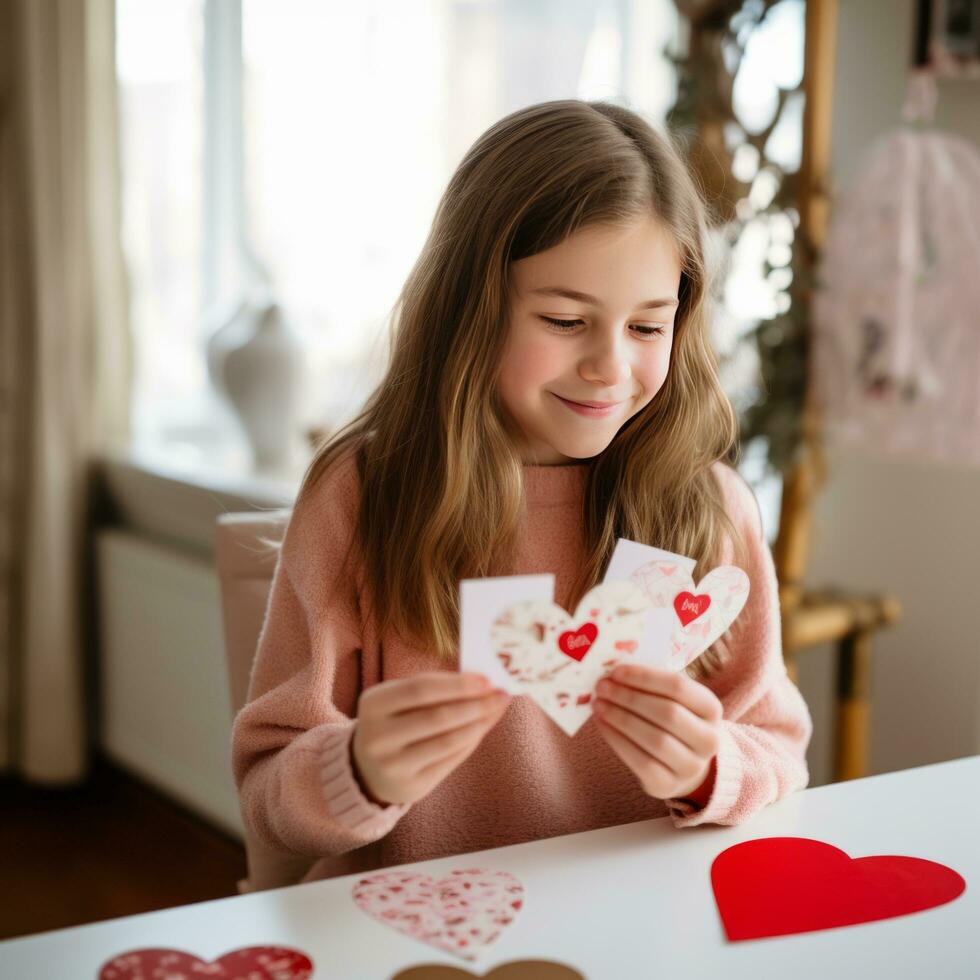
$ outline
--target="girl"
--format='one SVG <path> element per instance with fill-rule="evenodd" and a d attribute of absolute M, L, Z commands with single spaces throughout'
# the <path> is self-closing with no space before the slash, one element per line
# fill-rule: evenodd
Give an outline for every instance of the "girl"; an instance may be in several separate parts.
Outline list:
<path fill-rule="evenodd" d="M 729 465 L 738 433 L 732 408 L 720 388 L 710 342 L 704 206 L 673 144 L 632 111 L 604 102 L 562 100 L 527 107 L 505 117 L 476 141 L 450 180 L 423 250 L 394 307 L 397 329 L 388 374 L 357 417 L 320 448 L 306 473 L 281 545 L 246 705 L 234 721 L 233 762 L 245 823 L 266 845 L 309 858 L 305 881 L 668 815 L 676 827 L 738 823 L 809 781 L 804 754 L 813 728 L 807 708 L 783 665 L 776 577 L 753 493 Z M 556 602 L 570 611 L 602 575 L 618 536 L 696 557 L 695 582 L 717 564 L 736 563 L 750 575 L 750 599 L 728 633 L 681 674 L 624 665 L 598 684 L 593 718 L 570 739 L 530 700 L 491 690 L 485 677 L 458 672 L 458 582 L 464 577 L 553 572 Z"/>

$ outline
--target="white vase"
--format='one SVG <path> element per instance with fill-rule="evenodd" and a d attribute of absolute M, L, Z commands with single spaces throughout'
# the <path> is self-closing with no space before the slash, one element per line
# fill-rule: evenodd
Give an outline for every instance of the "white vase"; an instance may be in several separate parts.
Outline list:
<path fill-rule="evenodd" d="M 208 368 L 212 383 L 228 404 L 239 421 L 251 450 L 256 469 L 266 471 L 288 471 L 294 463 L 297 439 L 297 417 L 303 372 L 302 347 L 296 334 L 282 314 L 280 306 L 268 297 L 243 300 L 230 318 L 214 332 L 207 346 Z"/>

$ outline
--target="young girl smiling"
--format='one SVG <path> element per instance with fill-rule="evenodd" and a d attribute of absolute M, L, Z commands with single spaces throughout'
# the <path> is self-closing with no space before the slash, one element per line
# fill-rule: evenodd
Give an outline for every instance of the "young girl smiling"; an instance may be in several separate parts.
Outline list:
<path fill-rule="evenodd" d="M 475 142 L 451 178 L 422 251 L 394 307 L 396 333 L 388 373 L 358 416 L 319 449 L 303 480 L 282 542 L 246 704 L 234 722 L 233 764 L 245 822 L 268 846 L 309 857 L 308 880 L 668 815 L 676 827 L 738 823 L 808 782 L 805 751 L 813 729 L 807 707 L 782 664 L 777 581 L 753 493 L 729 464 L 738 434 L 733 410 L 720 387 L 709 337 L 710 312 L 704 204 L 671 141 L 630 110 L 609 103 L 563 100 L 526 107 L 503 118 Z M 465 577 L 552 572 L 557 603 L 569 610 L 599 581 L 620 536 L 696 558 L 695 582 L 718 564 L 738 564 L 750 577 L 750 599 L 728 632 L 679 674 L 633 664 L 619 667 L 597 685 L 593 717 L 570 739 L 532 701 L 492 690 L 484 676 L 458 672 L 458 585 Z"/>

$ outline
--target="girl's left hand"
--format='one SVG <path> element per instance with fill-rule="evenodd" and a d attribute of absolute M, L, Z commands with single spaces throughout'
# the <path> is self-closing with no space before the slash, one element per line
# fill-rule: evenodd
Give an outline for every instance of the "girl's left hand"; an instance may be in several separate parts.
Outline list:
<path fill-rule="evenodd" d="M 682 797 L 698 788 L 708 776 L 712 758 L 718 753 L 723 707 L 715 694 L 683 672 L 673 672 L 638 664 L 618 666 L 597 684 L 593 710 L 598 728 L 617 755 L 633 772 L 648 795 L 663 799 Z"/>

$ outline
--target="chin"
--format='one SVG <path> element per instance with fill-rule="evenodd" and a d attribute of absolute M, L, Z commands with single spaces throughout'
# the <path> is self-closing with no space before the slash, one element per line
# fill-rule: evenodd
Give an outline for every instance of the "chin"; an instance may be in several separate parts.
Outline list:
<path fill-rule="evenodd" d="M 572 460 L 582 460 L 594 458 L 600 454 L 611 444 L 611 439 L 600 443 L 583 444 L 581 443 L 563 444 L 559 442 L 553 443 L 555 450 L 562 455 Z"/>

